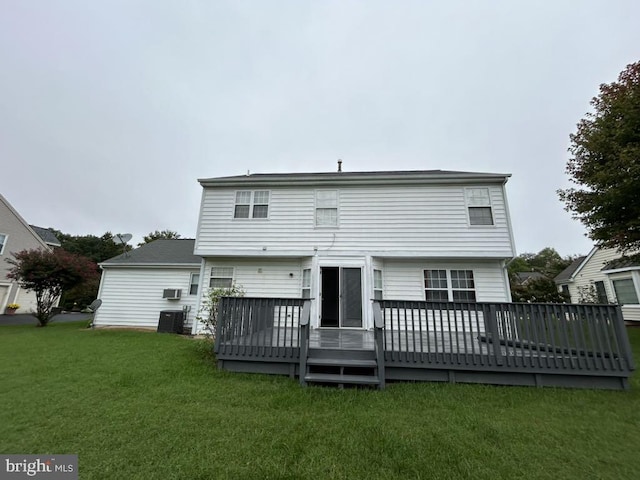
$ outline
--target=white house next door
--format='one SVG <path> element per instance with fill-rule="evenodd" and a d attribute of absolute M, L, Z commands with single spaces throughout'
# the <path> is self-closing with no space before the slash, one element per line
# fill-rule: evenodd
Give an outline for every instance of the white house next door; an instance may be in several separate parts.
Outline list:
<path fill-rule="evenodd" d="M 320 272 L 321 281 L 320 286 L 321 308 L 320 327 L 342 327 L 361 328 L 363 315 L 362 300 L 362 267 L 321 267 Z"/>

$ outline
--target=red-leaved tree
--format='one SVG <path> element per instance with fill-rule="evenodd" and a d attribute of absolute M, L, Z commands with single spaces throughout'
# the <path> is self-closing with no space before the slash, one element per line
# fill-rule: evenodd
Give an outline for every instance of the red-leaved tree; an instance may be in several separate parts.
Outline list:
<path fill-rule="evenodd" d="M 95 263 L 85 257 L 73 254 L 57 248 L 52 251 L 40 249 L 33 249 L 13 253 L 13 257 L 5 260 L 12 265 L 7 277 L 15 280 L 24 288 L 35 292 L 37 301 L 37 310 L 35 314 L 41 326 L 46 326 L 51 316 L 52 309 L 64 289 L 71 288 L 84 282 L 92 281 L 99 275 Z"/>

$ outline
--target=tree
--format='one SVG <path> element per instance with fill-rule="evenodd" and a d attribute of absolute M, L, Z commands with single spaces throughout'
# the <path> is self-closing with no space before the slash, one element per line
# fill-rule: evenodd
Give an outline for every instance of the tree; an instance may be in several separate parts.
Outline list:
<path fill-rule="evenodd" d="M 589 237 L 604 247 L 618 248 L 625 252 L 640 249 L 640 61 L 629 65 L 620 74 L 617 82 L 600 85 L 600 93 L 590 101 L 595 110 L 587 114 L 577 125 L 577 131 L 570 136 L 571 144 L 569 150 L 572 155 L 567 164 L 566 170 L 571 182 L 581 187 L 558 190 L 559 198 L 565 202 L 565 210 L 573 212 L 573 218 L 580 220 L 587 228 Z"/>
<path fill-rule="evenodd" d="M 547 247 L 536 253 L 524 253 L 513 259 L 508 266 L 508 270 L 511 275 L 520 272 L 529 272 L 533 271 L 541 273 L 550 278 L 554 278 L 572 262 L 574 258 L 568 256 L 564 258 L 553 248 Z"/>
<path fill-rule="evenodd" d="M 115 256 L 122 254 L 123 250 L 128 251 L 133 248 L 128 244 L 124 247 L 120 244 L 116 244 L 113 240 L 114 236 L 109 232 L 105 232 L 102 236 L 88 235 L 74 235 L 66 234 L 57 230 L 50 228 L 61 242 L 61 248 L 68 252 L 86 257 L 96 263 L 96 276 L 72 288 L 65 288 L 59 303 L 66 309 L 71 309 L 75 306 L 81 308 L 91 303 L 96 297 L 99 289 L 100 271 L 97 264 Z"/>
<path fill-rule="evenodd" d="M 555 283 L 552 279 L 546 277 L 531 279 L 526 285 L 512 284 L 511 287 L 512 298 L 514 302 L 552 303 L 562 303 L 570 301 L 566 295 L 559 291 Z"/>
<path fill-rule="evenodd" d="M 23 288 L 36 292 L 37 310 L 35 314 L 41 326 L 46 326 L 50 318 L 53 306 L 65 288 L 71 288 L 84 282 L 90 281 L 98 275 L 96 264 L 84 257 L 67 252 L 62 249 L 47 250 L 38 249 L 24 250 L 13 254 L 13 258 L 6 259 L 12 266 L 6 277 L 16 280 Z"/>
<path fill-rule="evenodd" d="M 517 302 L 566 302 L 570 300 L 559 291 L 553 279 L 574 260 L 571 256 L 563 257 L 553 248 L 547 247 L 536 253 L 524 253 L 513 259 L 508 265 L 512 299 Z M 545 277 L 531 279 L 525 284 L 520 283 L 516 274 L 520 272 L 538 272 Z"/>
<path fill-rule="evenodd" d="M 181 238 L 181 235 L 174 231 L 169 230 L 165 230 L 161 231 L 156 230 L 143 237 L 143 242 L 138 244 L 139 247 L 143 245 L 159 239 L 177 239 Z"/>
<path fill-rule="evenodd" d="M 110 232 L 106 232 L 100 237 L 93 235 L 72 235 L 66 234 L 54 229 L 50 229 L 55 233 L 56 237 L 60 240 L 61 248 L 71 253 L 77 254 L 88 258 L 97 263 L 103 262 L 108 259 L 123 253 L 123 246 L 119 244 L 114 243 L 113 239 L 114 237 Z M 126 251 L 131 250 L 131 246 L 126 245 Z"/>

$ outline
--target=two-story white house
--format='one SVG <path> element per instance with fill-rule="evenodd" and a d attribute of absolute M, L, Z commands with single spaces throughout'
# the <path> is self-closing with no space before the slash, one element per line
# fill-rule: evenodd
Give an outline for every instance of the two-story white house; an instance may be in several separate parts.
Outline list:
<path fill-rule="evenodd" d="M 371 329 L 373 325 L 372 299 L 389 299 L 442 301 L 511 302 L 509 284 L 505 263 L 516 255 L 505 189 L 509 174 L 476 173 L 430 170 L 418 171 L 260 174 L 200 179 L 203 190 L 194 254 L 203 258 L 200 274 L 201 294 L 211 287 L 240 286 L 249 297 L 311 298 L 311 327 Z M 193 332 L 199 331 L 199 324 L 193 323 Z"/>

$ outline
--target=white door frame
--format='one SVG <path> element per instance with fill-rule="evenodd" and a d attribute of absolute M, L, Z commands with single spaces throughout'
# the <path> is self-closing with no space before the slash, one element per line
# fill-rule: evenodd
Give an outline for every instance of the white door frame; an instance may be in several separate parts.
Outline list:
<path fill-rule="evenodd" d="M 312 271 L 312 298 L 316 299 L 316 305 L 315 312 L 312 323 L 312 328 L 320 328 L 321 310 L 322 306 L 321 287 L 321 268 L 326 267 L 333 267 L 340 268 L 341 273 L 343 268 L 361 268 L 361 291 L 362 313 L 362 327 L 332 327 L 335 328 L 358 329 L 367 329 L 371 328 L 371 322 L 372 308 L 368 300 L 371 283 L 371 267 L 370 257 L 354 256 L 345 257 L 337 256 L 316 256 L 317 261 L 313 262 Z"/>

